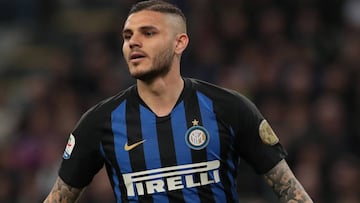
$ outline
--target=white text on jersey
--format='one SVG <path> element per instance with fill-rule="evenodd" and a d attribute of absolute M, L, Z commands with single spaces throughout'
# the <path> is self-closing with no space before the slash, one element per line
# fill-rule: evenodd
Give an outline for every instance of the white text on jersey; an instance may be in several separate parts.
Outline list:
<path fill-rule="evenodd" d="M 175 190 L 179 189 L 196 187 L 198 186 L 211 184 L 220 182 L 219 172 L 220 162 L 221 161 L 217 160 L 212 161 L 193 164 L 189 164 L 155 169 L 131 173 L 123 174 L 124 183 L 127 189 L 127 196 L 135 196 L 136 192 L 140 196 L 142 195 Z M 199 177 L 196 182 L 194 176 Z"/>

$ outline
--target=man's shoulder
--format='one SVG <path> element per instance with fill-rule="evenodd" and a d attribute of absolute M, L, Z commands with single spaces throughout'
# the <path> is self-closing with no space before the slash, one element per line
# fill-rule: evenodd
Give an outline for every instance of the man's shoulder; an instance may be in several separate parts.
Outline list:
<path fill-rule="evenodd" d="M 134 94 L 130 94 L 134 91 L 135 91 L 136 86 L 134 85 L 132 86 L 131 86 L 126 89 L 122 90 L 116 94 L 112 96 L 106 98 L 100 101 L 88 109 L 84 115 L 83 116 L 97 115 L 96 117 L 100 114 L 108 114 L 110 113 L 118 106 L 129 97 Z"/>
<path fill-rule="evenodd" d="M 188 78 L 184 81 L 192 85 L 192 89 L 199 93 L 203 95 L 212 101 L 212 103 L 217 109 L 221 109 L 222 112 L 244 112 L 249 110 L 252 112 L 257 110 L 257 108 L 251 100 L 251 99 L 237 91 L 219 86 L 215 84 L 200 80 L 196 79 Z"/>
<path fill-rule="evenodd" d="M 240 99 L 244 99 L 245 97 L 244 95 L 237 91 L 223 87 L 220 86 L 214 83 L 211 83 L 203 80 L 191 78 L 185 78 L 186 83 L 190 83 L 193 89 L 202 93 L 210 97 L 218 97 L 224 99 L 224 98 L 235 99 L 235 100 Z"/>

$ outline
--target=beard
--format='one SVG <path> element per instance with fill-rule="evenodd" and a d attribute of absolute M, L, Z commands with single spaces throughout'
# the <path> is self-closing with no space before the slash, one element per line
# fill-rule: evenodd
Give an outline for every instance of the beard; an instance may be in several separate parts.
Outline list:
<path fill-rule="evenodd" d="M 150 68 L 149 69 L 142 72 L 135 73 L 131 73 L 131 76 L 136 79 L 138 79 L 144 81 L 151 81 L 156 78 L 160 76 L 166 75 L 170 70 L 172 62 L 174 58 L 174 50 L 171 49 L 173 48 L 167 47 L 161 51 L 153 58 L 153 62 Z"/>

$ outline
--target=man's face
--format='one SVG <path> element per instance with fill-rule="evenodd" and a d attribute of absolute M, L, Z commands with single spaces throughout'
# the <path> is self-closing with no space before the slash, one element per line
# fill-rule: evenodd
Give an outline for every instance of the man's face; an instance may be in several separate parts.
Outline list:
<path fill-rule="evenodd" d="M 128 65 L 131 76 L 137 79 L 144 80 L 151 80 L 159 76 L 166 74 L 170 69 L 174 58 L 175 40 L 175 35 L 172 31 L 166 14 L 152 11 L 142 11 L 131 14 L 125 22 L 123 33 L 123 55 Z"/>

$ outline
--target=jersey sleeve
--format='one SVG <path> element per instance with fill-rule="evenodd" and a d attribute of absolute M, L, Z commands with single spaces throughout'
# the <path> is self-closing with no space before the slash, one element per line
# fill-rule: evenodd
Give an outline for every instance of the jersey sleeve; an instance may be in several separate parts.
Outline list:
<path fill-rule="evenodd" d="M 87 186 L 91 181 L 95 175 L 102 167 L 104 162 L 100 152 L 100 136 L 98 132 L 98 126 L 100 125 L 96 116 L 96 111 L 92 108 L 82 116 L 72 133 L 71 133 L 63 155 L 63 159 L 59 171 L 59 175 L 62 180 L 69 185 L 73 187 L 80 188 Z"/>
<path fill-rule="evenodd" d="M 245 97 L 237 93 L 238 99 L 238 103 L 234 106 L 237 106 L 237 113 L 235 117 L 236 141 L 236 147 L 241 158 L 245 159 L 254 169 L 258 174 L 263 174 L 267 172 L 271 169 L 280 161 L 285 158 L 286 158 L 287 154 L 285 150 L 280 143 L 278 138 L 275 133 L 272 129 L 268 121 L 266 121 L 255 105 L 251 101 Z"/>

